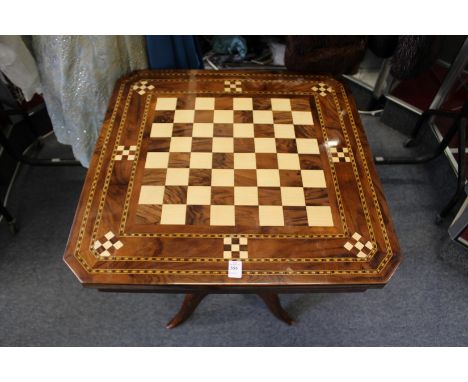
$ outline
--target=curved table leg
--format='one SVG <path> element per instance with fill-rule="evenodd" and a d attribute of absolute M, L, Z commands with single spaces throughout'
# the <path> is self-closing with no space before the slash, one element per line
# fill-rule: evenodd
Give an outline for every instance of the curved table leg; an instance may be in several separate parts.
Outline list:
<path fill-rule="evenodd" d="M 258 293 L 258 296 L 264 301 L 271 313 L 279 319 L 289 325 L 293 325 L 294 321 L 288 314 L 281 305 L 278 295 L 274 293 Z"/>
<path fill-rule="evenodd" d="M 167 329 L 171 329 L 181 324 L 188 319 L 195 310 L 199 304 L 208 293 L 194 293 L 186 295 L 179 311 L 166 326 Z M 257 294 L 265 303 L 270 311 L 275 317 L 289 325 L 293 325 L 294 321 L 288 314 L 281 305 L 278 294 L 265 292 Z"/>
<path fill-rule="evenodd" d="M 189 318 L 199 304 L 208 293 L 194 293 L 192 294 L 186 294 L 185 298 L 179 311 L 171 320 L 166 326 L 167 329 L 171 329 L 179 325 Z"/>

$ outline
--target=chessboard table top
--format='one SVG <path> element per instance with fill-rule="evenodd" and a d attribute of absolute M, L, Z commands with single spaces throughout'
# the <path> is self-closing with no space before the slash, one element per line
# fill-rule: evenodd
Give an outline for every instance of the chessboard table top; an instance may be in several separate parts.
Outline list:
<path fill-rule="evenodd" d="M 93 286 L 168 288 L 173 287 L 279 287 L 378 287 L 386 283 L 399 263 L 399 246 L 364 132 L 352 98 L 343 85 L 332 77 L 238 71 L 140 71 L 123 78 L 117 82 L 96 147 L 78 206 L 64 259 L 83 284 Z M 227 272 L 229 260 L 242 261 L 242 278 L 229 278 Z"/>

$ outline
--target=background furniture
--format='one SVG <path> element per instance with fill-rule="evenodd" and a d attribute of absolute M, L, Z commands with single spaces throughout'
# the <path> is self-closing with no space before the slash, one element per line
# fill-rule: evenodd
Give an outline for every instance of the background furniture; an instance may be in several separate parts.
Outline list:
<path fill-rule="evenodd" d="M 30 133 L 35 137 L 35 145 L 40 148 L 42 144 L 36 131 L 32 124 L 29 114 L 27 110 L 16 105 L 0 102 L 0 147 L 2 147 L 5 153 L 11 157 L 20 164 L 26 164 L 36 166 L 78 166 L 82 164 L 74 159 L 50 158 L 37 158 L 27 155 L 19 151 L 10 141 L 3 131 L 5 128 L 4 124 L 10 124 L 14 129 L 16 124 L 9 118 L 16 116 L 22 120 Z M 18 229 L 16 225 L 16 220 L 7 209 L 6 202 L 0 202 L 0 216 L 3 216 L 9 226 L 12 233 L 15 234 Z"/>
<path fill-rule="evenodd" d="M 468 228 L 468 198 L 465 198 L 464 202 L 458 213 L 451 224 L 449 228 L 449 234 L 452 239 L 467 247 L 468 247 L 468 241 L 466 240 L 467 236 Z M 465 187 L 465 192 L 468 196 L 468 183 Z"/>
<path fill-rule="evenodd" d="M 433 153 L 414 158 L 396 158 L 377 156 L 375 158 L 375 162 L 382 165 L 397 164 L 420 164 L 429 162 L 444 153 L 455 135 L 458 135 L 458 153 L 457 180 L 457 187 L 455 193 L 445 207 L 441 210 L 437 216 L 437 222 L 440 223 L 442 218 L 446 217 L 447 215 L 464 194 L 464 187 L 466 176 L 465 170 L 466 166 L 465 154 L 466 150 L 466 123 L 468 116 L 468 101 L 466 101 L 460 111 L 456 112 L 450 112 L 442 110 L 428 110 L 423 113 L 419 119 L 417 124 L 412 132 L 410 140 L 406 144 L 406 146 L 412 146 L 416 144 L 416 140 L 421 129 L 429 119 L 435 116 L 441 116 L 451 119 L 453 123 Z"/>

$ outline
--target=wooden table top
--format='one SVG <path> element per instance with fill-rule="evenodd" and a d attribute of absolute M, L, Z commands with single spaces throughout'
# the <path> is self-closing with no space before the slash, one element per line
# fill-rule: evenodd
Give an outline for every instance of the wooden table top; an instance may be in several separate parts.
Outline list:
<path fill-rule="evenodd" d="M 341 82 L 329 77 L 243 71 L 139 71 L 117 82 L 84 185 L 71 231 L 64 259 L 83 284 L 100 288 L 121 287 L 167 290 L 178 287 L 223 289 L 273 287 L 286 291 L 301 288 L 306 291 L 323 287 L 380 287 L 389 280 L 400 260 L 398 243 L 365 134 L 352 98 Z M 242 278 L 229 278 L 227 272 L 229 259 L 242 261 Z"/>

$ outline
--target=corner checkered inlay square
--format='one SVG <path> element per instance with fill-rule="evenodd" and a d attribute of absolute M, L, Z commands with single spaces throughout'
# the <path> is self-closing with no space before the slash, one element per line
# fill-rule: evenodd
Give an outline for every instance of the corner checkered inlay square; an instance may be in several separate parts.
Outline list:
<path fill-rule="evenodd" d="M 333 91 L 333 88 L 322 82 L 321 82 L 316 85 L 312 87 L 312 89 L 314 92 L 318 92 L 320 96 L 325 96 Z"/>
<path fill-rule="evenodd" d="M 150 91 L 154 89 L 155 88 L 152 84 L 148 85 L 148 81 L 145 80 L 137 82 L 133 87 L 133 90 L 137 92 L 139 95 L 143 95 L 148 91 Z"/>
<path fill-rule="evenodd" d="M 120 249 L 124 245 L 121 241 L 116 238 L 115 234 L 111 231 L 110 231 L 100 239 L 95 241 L 93 247 L 94 251 L 100 256 L 104 257 L 108 257 L 114 254 L 116 250 Z"/>
<path fill-rule="evenodd" d="M 124 160 L 134 160 L 135 158 L 137 148 L 134 144 L 130 146 L 118 146 L 115 155 L 114 159 L 117 161 Z"/>
<path fill-rule="evenodd" d="M 360 258 L 366 258 L 371 252 L 374 248 L 374 245 L 369 241 L 368 240 L 365 244 L 362 240 L 361 241 L 362 237 L 359 233 L 355 232 L 352 236 L 353 241 L 351 242 L 349 241 L 344 244 L 344 248 L 351 252 L 355 252 L 357 257 Z"/>
<path fill-rule="evenodd" d="M 242 84 L 240 80 L 225 80 L 224 83 L 224 91 L 230 93 L 241 93 L 242 91 Z"/>
<path fill-rule="evenodd" d="M 224 240 L 223 255 L 224 259 L 248 259 L 248 239 L 245 237 L 225 237 Z"/>
<path fill-rule="evenodd" d="M 350 162 L 349 151 L 350 150 L 346 147 L 340 148 L 334 147 L 332 147 L 328 149 L 333 163 L 346 162 Z"/>

